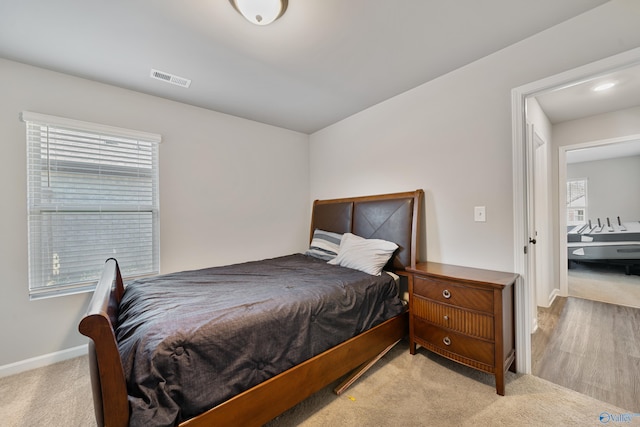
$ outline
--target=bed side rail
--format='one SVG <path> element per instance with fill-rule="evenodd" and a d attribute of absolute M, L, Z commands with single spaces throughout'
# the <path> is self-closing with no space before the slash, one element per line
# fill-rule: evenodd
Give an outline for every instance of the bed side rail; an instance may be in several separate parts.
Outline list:
<path fill-rule="evenodd" d="M 89 352 L 90 370 L 96 419 L 98 427 L 124 427 L 128 425 L 129 415 L 129 408 L 125 377 L 119 352 L 117 346 L 114 327 L 116 323 L 118 306 L 124 292 L 124 286 L 116 259 L 107 260 L 85 315 L 81 320 L 79 326 L 79 332 L 90 338 Z"/>

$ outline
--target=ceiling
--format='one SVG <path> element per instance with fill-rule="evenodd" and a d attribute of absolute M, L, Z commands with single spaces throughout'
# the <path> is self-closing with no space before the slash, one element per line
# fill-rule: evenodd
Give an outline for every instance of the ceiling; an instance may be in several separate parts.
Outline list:
<path fill-rule="evenodd" d="M 640 106 L 640 63 L 639 63 L 567 85 L 535 96 L 542 109 L 553 125 L 564 122 Z M 628 140 L 566 151 L 566 163 L 577 163 L 633 156 L 640 156 L 640 139 L 629 138 Z M 594 88 L 606 83 L 612 83 L 615 85 L 608 90 L 594 91 Z"/>
<path fill-rule="evenodd" d="M 566 163 L 570 164 L 626 157 L 636 156 L 640 156 L 640 139 L 630 139 L 630 140 L 595 146 L 593 147 L 569 150 L 566 151 Z"/>
<path fill-rule="evenodd" d="M 617 70 L 560 88 L 535 96 L 540 105 L 552 124 L 573 120 L 633 107 L 640 106 L 640 63 L 632 66 Z M 604 83 L 616 83 L 613 87 L 607 90 L 597 91 L 592 90 Z"/>
<path fill-rule="evenodd" d="M 226 0 L 1 0 L 0 5 L 0 56 L 9 59 L 305 133 L 312 133 L 371 106 L 603 4 L 606 0 L 402 0 L 291 0 L 284 16 L 270 26 L 257 26 L 245 21 Z M 151 68 L 192 80 L 188 89 L 150 78 Z"/>

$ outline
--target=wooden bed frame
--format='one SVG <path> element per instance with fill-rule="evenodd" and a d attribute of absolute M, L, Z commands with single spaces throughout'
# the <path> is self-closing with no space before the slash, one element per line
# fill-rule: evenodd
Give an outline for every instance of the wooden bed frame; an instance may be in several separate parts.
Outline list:
<path fill-rule="evenodd" d="M 406 335 L 408 330 L 408 317 L 406 312 L 366 331 L 224 402 L 202 414 L 181 423 L 181 427 L 238 425 L 249 426 L 261 426 L 321 389 L 352 372 L 335 391 L 339 394 Z M 351 232 L 366 238 L 378 238 L 393 241 L 399 245 L 399 249 L 387 266 L 400 275 L 407 275 L 404 268 L 415 267 L 417 259 L 419 228 L 423 190 L 410 192 L 327 200 L 316 200 L 313 205 L 311 236 L 316 228 L 340 233 Z M 106 264 L 85 315 L 79 325 L 79 331 L 91 339 L 88 347 L 95 413 L 98 426 L 126 427 L 129 420 L 129 406 L 125 376 L 115 336 L 118 306 L 124 292 L 124 285 L 116 259 L 109 259 Z"/>

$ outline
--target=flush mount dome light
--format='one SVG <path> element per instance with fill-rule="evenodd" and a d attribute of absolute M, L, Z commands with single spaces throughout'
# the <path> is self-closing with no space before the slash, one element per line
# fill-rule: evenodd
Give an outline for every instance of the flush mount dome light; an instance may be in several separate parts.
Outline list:
<path fill-rule="evenodd" d="M 609 89 L 615 86 L 617 84 L 614 82 L 608 82 L 597 85 L 595 88 L 594 86 L 592 90 L 596 92 L 604 91 Z"/>
<path fill-rule="evenodd" d="M 287 8 L 288 0 L 229 0 L 233 7 L 250 22 L 257 25 L 268 25 L 283 15 Z"/>

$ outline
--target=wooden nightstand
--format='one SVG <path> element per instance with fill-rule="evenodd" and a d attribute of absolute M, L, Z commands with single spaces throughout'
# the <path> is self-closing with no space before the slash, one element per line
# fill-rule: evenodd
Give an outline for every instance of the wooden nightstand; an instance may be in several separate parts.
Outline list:
<path fill-rule="evenodd" d="M 417 343 L 427 349 L 464 365 L 495 375 L 497 393 L 503 396 L 505 391 L 504 376 L 507 369 L 515 370 L 514 284 L 518 274 L 485 270 L 430 262 L 418 263 L 414 269 L 407 269 L 411 274 L 409 278 L 410 340 L 410 353 L 415 354 Z"/>

